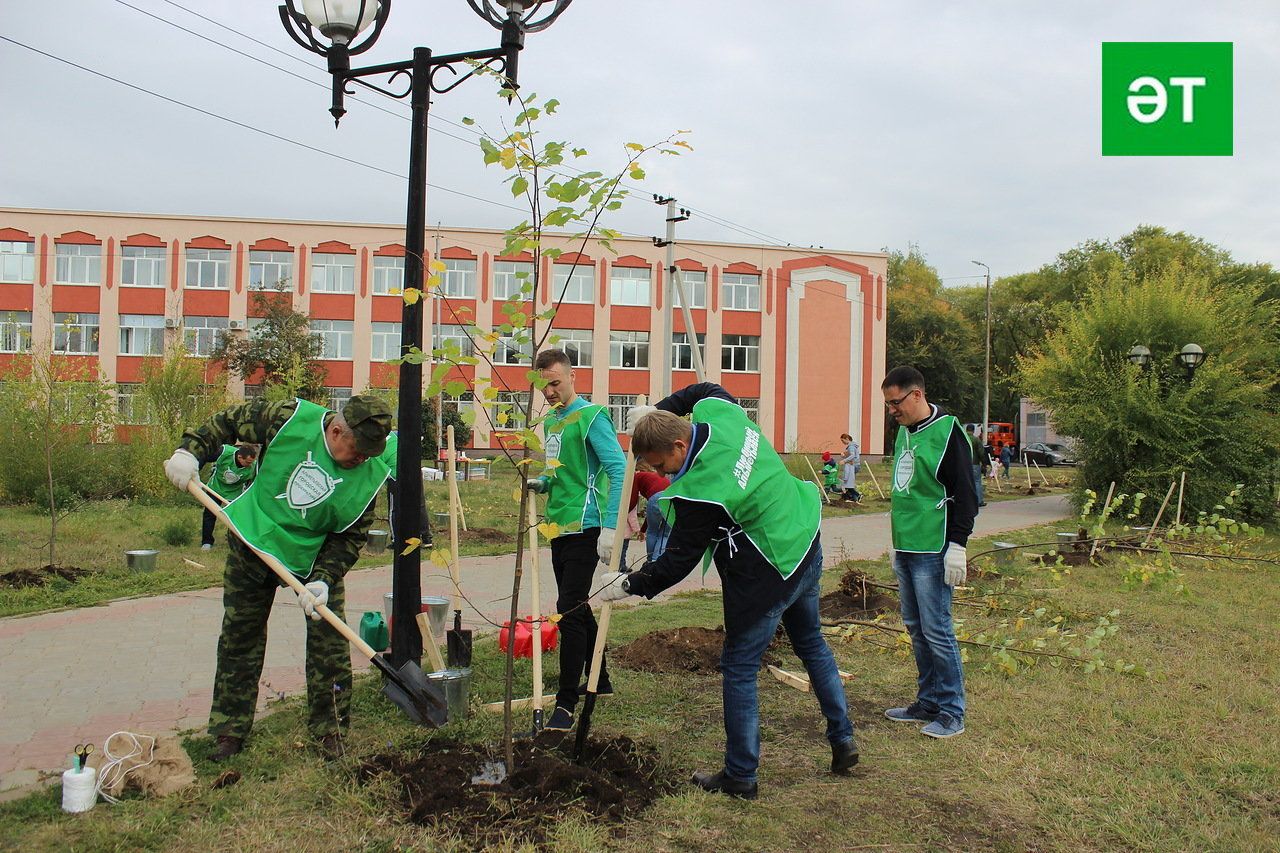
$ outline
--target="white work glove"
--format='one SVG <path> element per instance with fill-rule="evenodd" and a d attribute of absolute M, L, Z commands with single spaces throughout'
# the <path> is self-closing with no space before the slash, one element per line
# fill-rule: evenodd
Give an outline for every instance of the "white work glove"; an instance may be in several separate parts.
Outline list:
<path fill-rule="evenodd" d="M 623 582 L 628 573 L 619 571 L 620 572 L 604 572 L 597 580 L 598 597 L 601 602 L 615 601 L 626 597 L 631 594 L 623 589 Z"/>
<path fill-rule="evenodd" d="M 965 547 L 953 542 L 949 543 L 944 555 L 944 580 L 947 585 L 953 587 L 964 584 L 967 576 L 967 560 Z"/>
<path fill-rule="evenodd" d="M 597 543 L 597 551 L 600 561 L 607 565 L 609 564 L 616 536 L 616 532 L 615 528 L 601 527 Z"/>
<path fill-rule="evenodd" d="M 329 587 L 324 581 L 316 581 L 305 584 L 305 592 L 298 596 L 300 605 L 306 616 L 317 621 L 322 618 L 315 608 L 327 604 L 329 597 Z"/>
<path fill-rule="evenodd" d="M 528 491 L 538 494 L 544 493 L 546 491 L 547 483 L 545 479 L 541 477 L 532 478 L 527 481 L 527 487 Z"/>
<path fill-rule="evenodd" d="M 167 477 L 174 486 L 181 491 L 186 491 L 190 481 L 197 477 L 200 466 L 199 462 L 193 454 L 184 449 L 177 449 L 164 464 L 164 470 Z"/>
<path fill-rule="evenodd" d="M 627 435 L 633 434 L 636 426 L 641 419 L 647 415 L 657 410 L 656 406 L 648 405 L 641 405 L 630 408 L 627 413 L 625 423 Z"/>

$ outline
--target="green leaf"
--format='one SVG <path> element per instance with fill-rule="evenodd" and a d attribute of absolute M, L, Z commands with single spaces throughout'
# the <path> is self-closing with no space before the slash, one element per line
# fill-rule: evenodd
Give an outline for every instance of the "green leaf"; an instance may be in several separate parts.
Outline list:
<path fill-rule="evenodd" d="M 525 193 L 528 187 L 528 180 L 522 176 L 517 176 L 512 182 L 511 189 L 513 197 L 517 197 Z"/>
<path fill-rule="evenodd" d="M 469 126 L 475 125 L 476 123 L 474 119 L 469 117 L 464 116 L 461 120 L 462 124 Z"/>

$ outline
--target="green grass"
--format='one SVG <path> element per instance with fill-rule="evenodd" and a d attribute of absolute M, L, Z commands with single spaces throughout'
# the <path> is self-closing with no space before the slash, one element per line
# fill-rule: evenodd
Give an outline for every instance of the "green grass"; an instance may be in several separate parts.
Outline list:
<path fill-rule="evenodd" d="M 841 668 L 855 674 L 847 689 L 863 758 L 852 779 L 833 778 L 816 702 L 761 675 L 760 687 L 763 746 L 760 801 L 746 804 L 680 787 L 637 819 L 611 830 L 571 816 L 554 827 L 548 850 L 662 850 L 1275 850 L 1280 833 L 1280 754 L 1276 698 L 1280 672 L 1280 591 L 1275 564 L 1181 560 L 1188 595 L 1166 587 L 1123 588 L 1124 561 L 1111 556 L 1101 566 L 1079 567 L 1058 578 L 1022 558 L 1005 572 L 1007 581 L 1064 611 L 1119 612 L 1119 632 L 1103 642 L 1105 655 L 1141 662 L 1154 672 L 1147 678 L 1038 665 L 1009 677 L 989 667 L 985 652 L 967 649 L 968 732 L 948 742 L 933 741 L 882 717 L 883 708 L 910 700 L 915 668 L 906 651 L 886 652 L 856 639 L 832 641 Z M 463 849 L 447 825 L 432 829 L 404 824 L 389 786 L 360 787 L 351 776 L 360 756 L 391 748 L 411 750 L 433 734 L 406 724 L 364 677 L 356 689 L 351 759 L 327 767 L 306 749 L 301 700 L 291 698 L 256 728 L 248 751 L 233 763 L 245 776 L 235 787 L 214 791 L 206 738 L 188 741 L 201 778 L 195 788 L 160 802 L 135 800 L 76 817 L 60 814 L 56 789 L 0 806 L 0 845 L 16 849 L 168 850 L 172 849 L 325 850 Z M 599 704 L 593 731 L 626 734 L 657 749 L 677 782 L 698 768 L 716 768 L 723 750 L 719 682 L 714 676 L 651 675 L 614 668 L 616 696 Z M 720 624 L 719 599 L 699 592 L 662 604 L 617 610 L 610 642 L 614 647 L 662 627 Z M 476 694 L 482 701 L 499 698 L 502 661 L 488 638 L 477 643 Z M 501 716 L 483 715 L 439 733 L 492 743 L 500 734 Z M 1001 540 L 1044 542 L 1052 539 L 1053 527 L 999 535 Z M 965 631 L 997 625 L 1002 616 L 965 611 Z M 858 563 L 883 581 L 892 578 L 885 561 Z M 1275 555 L 1280 543 L 1274 536 L 1250 546 L 1255 553 Z M 528 662 L 519 661 L 516 694 L 528 694 Z M 547 660 L 546 684 L 555 684 L 555 656 Z M 969 553 L 985 550 L 986 540 L 975 540 Z M 823 580 L 834 587 L 838 571 Z"/>

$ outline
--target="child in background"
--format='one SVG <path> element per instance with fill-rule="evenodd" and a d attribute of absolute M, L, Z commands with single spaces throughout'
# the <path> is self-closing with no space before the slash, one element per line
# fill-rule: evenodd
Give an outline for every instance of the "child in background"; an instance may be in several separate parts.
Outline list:
<path fill-rule="evenodd" d="M 822 466 L 821 471 L 823 479 L 824 487 L 828 492 L 838 494 L 842 491 L 839 486 L 839 467 L 834 460 L 833 455 L 829 450 L 822 453 Z"/>
<path fill-rule="evenodd" d="M 654 561 L 665 549 L 670 528 L 658 508 L 658 503 L 653 498 L 671 484 L 667 478 L 655 472 L 652 466 L 641 459 L 637 459 L 630 501 L 626 537 L 623 541 L 622 565 L 626 567 L 627 542 L 644 534 L 648 561 Z M 644 521 L 639 520 L 638 503 L 642 495 L 646 501 Z"/>

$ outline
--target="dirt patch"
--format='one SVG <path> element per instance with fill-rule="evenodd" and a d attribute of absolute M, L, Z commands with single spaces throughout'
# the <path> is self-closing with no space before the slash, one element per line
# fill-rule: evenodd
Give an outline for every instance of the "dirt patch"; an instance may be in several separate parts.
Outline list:
<path fill-rule="evenodd" d="M 60 578 L 69 582 L 74 582 L 81 577 L 90 573 L 88 570 L 70 566 L 58 566 L 47 565 L 34 569 L 19 569 L 0 575 L 0 588 L 20 589 L 34 587 L 42 587 L 55 578 Z"/>
<path fill-rule="evenodd" d="M 897 609 L 897 599 L 878 586 L 873 586 L 870 578 L 863 572 L 855 568 L 849 568 L 842 577 L 837 590 L 822 597 L 819 604 L 820 616 L 824 619 L 859 618 L 870 618 L 880 613 L 891 611 Z"/>
<path fill-rule="evenodd" d="M 499 785 L 478 785 L 471 782 L 492 761 L 501 761 L 501 752 L 476 745 L 434 740 L 417 755 L 384 754 L 371 757 L 356 773 L 362 783 L 382 774 L 391 774 L 400 784 L 401 800 L 409 820 L 420 825 L 440 824 L 443 829 L 458 833 L 478 849 L 507 839 L 541 844 L 559 819 L 569 812 L 580 812 L 595 821 L 620 822 L 637 814 L 675 786 L 656 778 L 658 767 L 657 752 L 638 745 L 626 737 L 588 741 L 581 765 L 571 760 L 574 735 L 544 732 L 536 740 L 519 742 L 515 746 L 515 770 Z"/>
<path fill-rule="evenodd" d="M 679 672 L 703 674 L 719 673 L 719 663 L 725 635 L 723 627 L 712 629 L 701 627 L 681 627 L 675 629 L 652 632 L 610 653 L 610 661 L 625 668 L 654 673 L 674 673 Z M 777 665 L 778 659 L 766 652 L 761 665 Z"/>
<path fill-rule="evenodd" d="M 492 528 L 479 527 L 459 532 L 459 538 L 462 543 L 485 544 L 498 544 L 515 542 L 512 534 L 498 529 Z"/>

